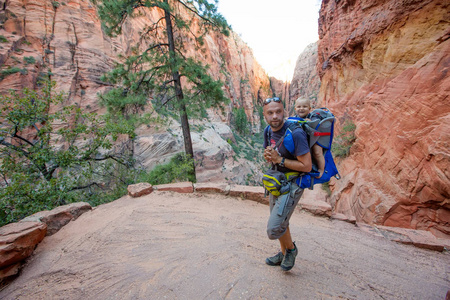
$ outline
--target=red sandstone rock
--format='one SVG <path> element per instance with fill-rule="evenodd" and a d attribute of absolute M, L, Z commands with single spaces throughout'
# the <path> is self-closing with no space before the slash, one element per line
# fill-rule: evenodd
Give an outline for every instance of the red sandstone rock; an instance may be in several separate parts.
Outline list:
<path fill-rule="evenodd" d="M 417 247 L 422 248 L 438 251 L 444 251 L 444 244 L 439 241 L 433 234 L 427 231 L 421 230 L 415 230 L 402 228 L 398 228 L 385 226 L 376 226 L 383 232 L 391 232 L 396 233 L 405 237 L 405 241 L 397 240 L 402 243 L 411 244 Z"/>
<path fill-rule="evenodd" d="M 127 188 L 128 194 L 132 197 L 139 197 L 150 194 L 153 190 L 153 186 L 149 183 L 143 182 L 144 183 L 139 183 L 131 185 L 130 184 Z"/>
<path fill-rule="evenodd" d="M 351 119 L 356 125 L 356 141 L 350 150 L 350 157 L 339 163 L 339 170 L 343 179 L 334 183 L 334 191 L 331 202 L 336 212 L 355 216 L 358 222 L 416 229 L 428 230 L 438 237 L 450 238 L 450 207 L 447 199 L 450 194 L 450 134 L 450 109 L 448 95 L 450 88 L 450 77 L 447 72 L 450 61 L 450 40 L 448 36 L 448 19 L 449 3 L 436 0 L 414 1 L 369 1 L 357 0 L 353 1 L 322 1 L 319 22 L 319 40 L 317 69 L 321 79 L 320 93 L 321 105 L 329 107 L 338 118 L 336 135 L 341 131 L 344 119 Z"/>
<path fill-rule="evenodd" d="M 82 214 L 86 212 L 91 210 L 92 208 L 89 203 L 83 202 L 79 202 L 66 205 L 60 206 L 50 211 L 42 211 L 34 214 L 21 220 L 20 222 L 28 222 L 33 221 L 42 222 L 47 224 L 47 236 L 52 235 L 58 231 L 64 226 L 71 221 L 76 219 Z"/>
<path fill-rule="evenodd" d="M 193 185 L 196 192 L 207 193 L 211 193 L 228 194 L 230 188 L 228 184 L 226 183 L 197 183 Z"/>
<path fill-rule="evenodd" d="M 335 213 L 334 211 L 331 215 L 331 218 L 337 220 L 348 222 L 354 224 L 356 223 L 356 219 L 352 216 L 351 217 L 347 217 L 346 215 L 339 213 Z"/>
<path fill-rule="evenodd" d="M 17 264 L 10 265 L 3 268 L 0 268 L 0 282 L 4 279 L 12 276 L 17 275 L 22 265 L 21 263 L 15 263 Z"/>
<path fill-rule="evenodd" d="M 8 267 L 21 261 L 28 257 L 32 253 L 36 246 L 45 236 L 47 230 L 47 226 L 45 223 L 37 222 L 19 222 L 17 223 L 11 223 L 0 228 L 0 268 L 2 269 Z M 9 273 L 11 271 L 6 270 L 5 273 Z"/>
<path fill-rule="evenodd" d="M 230 188 L 229 195 L 232 196 L 237 197 L 241 197 L 245 199 L 251 200 L 264 204 L 268 204 L 269 202 L 269 197 L 265 197 L 264 188 L 262 187 L 249 186 L 239 185 L 231 185 Z"/>
<path fill-rule="evenodd" d="M 193 193 L 194 190 L 193 185 L 191 182 L 181 182 L 177 183 L 165 184 L 154 186 L 155 189 L 159 191 L 171 191 L 181 193 Z"/>
<path fill-rule="evenodd" d="M 322 216 L 326 216 L 331 217 L 332 213 L 331 205 L 323 201 L 312 200 L 308 198 L 304 198 L 302 197 L 299 202 L 298 205 L 299 209 L 302 209 L 310 212 L 316 215 Z"/>

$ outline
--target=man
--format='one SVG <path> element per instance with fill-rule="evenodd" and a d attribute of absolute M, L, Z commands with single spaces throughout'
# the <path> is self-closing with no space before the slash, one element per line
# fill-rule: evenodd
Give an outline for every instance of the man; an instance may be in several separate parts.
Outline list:
<path fill-rule="evenodd" d="M 301 172 L 310 172 L 312 165 L 306 133 L 301 128 L 295 129 L 292 133 L 295 147 L 294 156 L 287 150 L 282 143 L 276 147 L 277 141 L 283 137 L 288 127 L 284 120 L 284 108 L 279 98 L 270 98 L 265 100 L 263 111 L 265 119 L 269 125 L 264 132 L 264 159 L 278 167 L 276 169 L 284 173 L 296 171 Z M 270 215 L 267 227 L 267 232 L 270 239 L 278 239 L 281 247 L 281 252 L 273 256 L 266 259 L 267 264 L 273 266 L 280 265 L 284 271 L 289 271 L 294 265 L 298 251 L 296 246 L 292 239 L 289 229 L 289 220 L 303 192 L 303 190 L 292 180 L 289 194 L 276 197 L 270 194 Z"/>

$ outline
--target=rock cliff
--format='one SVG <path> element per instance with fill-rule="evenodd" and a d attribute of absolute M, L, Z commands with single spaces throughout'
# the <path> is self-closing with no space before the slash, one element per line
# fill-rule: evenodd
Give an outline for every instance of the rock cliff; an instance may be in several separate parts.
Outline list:
<path fill-rule="evenodd" d="M 311 99 L 313 104 L 316 105 L 317 103 L 317 96 L 319 91 L 320 85 L 320 80 L 316 70 L 317 54 L 317 48 L 318 42 L 311 44 L 307 46 L 297 59 L 296 64 L 294 71 L 293 78 L 290 85 L 290 103 L 292 106 L 296 99 L 300 97 L 304 97 L 308 99 Z"/>
<path fill-rule="evenodd" d="M 337 128 L 341 130 L 344 119 L 351 120 L 356 126 L 356 140 L 350 151 L 350 156 L 341 162 L 340 171 L 343 179 L 335 183 L 331 202 L 337 212 L 355 216 L 358 221 L 374 224 L 428 230 L 439 237 L 450 237 L 450 107 L 449 103 L 450 79 L 449 73 L 450 59 L 450 2 L 437 0 L 403 1 L 393 0 L 323 0 L 320 12 L 318 56 L 317 69 L 321 79 L 319 98 L 322 105 L 330 107 L 340 119 Z"/>
<path fill-rule="evenodd" d="M 123 24 L 123 34 L 114 38 L 107 37 L 102 30 L 96 7 L 91 1 L 85 0 L 54 1 L 46 0 L 26 1 L 18 0 L 0 1 L 2 8 L 0 12 L 0 92 L 11 88 L 19 90 L 23 87 L 34 88 L 39 77 L 50 69 L 58 89 L 67 92 L 67 103 L 77 103 L 87 110 L 102 113 L 104 109 L 99 104 L 96 94 L 105 92 L 111 87 L 100 80 L 100 76 L 111 69 L 120 55 L 126 56 L 131 53 L 131 48 L 138 39 L 139 33 L 146 25 L 160 18 L 161 12 L 157 10 L 143 10 L 141 16 Z M 231 100 L 231 104 L 225 108 L 225 115 L 211 111 L 209 128 L 221 128 L 229 125 L 231 108 L 243 106 L 249 120 L 257 128 L 260 123 L 255 104 L 271 94 L 269 76 L 255 60 L 251 49 L 233 32 L 230 37 L 212 33 L 205 37 L 205 52 L 195 52 L 195 47 L 185 49 L 187 55 L 194 55 L 210 67 L 211 74 L 224 82 L 224 91 Z M 182 140 L 176 136 L 180 126 L 175 122 L 172 128 L 175 134 L 153 128 L 140 129 L 137 141 L 137 160 L 149 167 L 165 160 L 169 156 L 183 149 Z M 202 162 L 198 170 L 200 173 L 214 167 L 228 169 L 239 168 L 232 158 L 233 150 L 223 139 L 223 134 L 212 129 L 208 134 L 209 144 L 201 132 L 194 133 L 194 148 L 198 157 Z M 231 131 L 226 128 L 222 130 L 232 137 Z M 148 144 L 156 141 L 151 148 Z"/>

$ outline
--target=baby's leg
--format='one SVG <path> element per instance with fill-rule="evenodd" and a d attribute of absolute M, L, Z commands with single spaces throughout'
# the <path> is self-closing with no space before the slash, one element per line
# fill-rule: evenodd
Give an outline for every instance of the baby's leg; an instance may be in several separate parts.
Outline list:
<path fill-rule="evenodd" d="M 317 163 L 318 170 L 320 174 L 315 178 L 320 178 L 322 175 L 324 171 L 325 165 L 325 159 L 323 153 L 323 148 L 316 144 L 314 144 L 312 148 L 313 155 Z"/>

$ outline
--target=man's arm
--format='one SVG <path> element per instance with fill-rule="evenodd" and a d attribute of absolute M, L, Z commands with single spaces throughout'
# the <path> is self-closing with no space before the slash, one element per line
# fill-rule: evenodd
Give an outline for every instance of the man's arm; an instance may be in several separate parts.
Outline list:
<path fill-rule="evenodd" d="M 285 159 L 284 164 L 285 167 L 290 169 L 293 170 L 301 172 L 310 172 L 312 168 L 312 164 L 310 151 L 305 154 L 300 156 L 296 156 L 297 160 Z M 281 163 L 282 159 L 282 158 L 278 153 L 278 152 L 274 150 L 270 147 L 269 147 L 265 149 L 264 156 L 268 162 L 272 162 L 276 164 L 277 164 Z"/>

